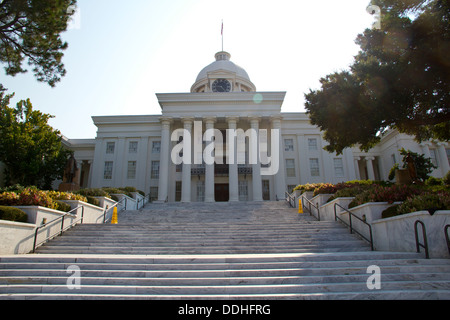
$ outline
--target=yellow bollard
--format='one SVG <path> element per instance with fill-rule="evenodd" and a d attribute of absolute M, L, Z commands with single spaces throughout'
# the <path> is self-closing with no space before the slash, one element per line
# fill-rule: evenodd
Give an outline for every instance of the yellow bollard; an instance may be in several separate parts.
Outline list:
<path fill-rule="evenodd" d="M 302 200 L 300 197 L 299 202 L 298 214 L 302 214 L 304 213 L 303 211 Z"/>
<path fill-rule="evenodd" d="M 113 211 L 113 215 L 111 220 L 111 224 L 118 224 L 118 220 L 117 207 L 114 207 Z"/>

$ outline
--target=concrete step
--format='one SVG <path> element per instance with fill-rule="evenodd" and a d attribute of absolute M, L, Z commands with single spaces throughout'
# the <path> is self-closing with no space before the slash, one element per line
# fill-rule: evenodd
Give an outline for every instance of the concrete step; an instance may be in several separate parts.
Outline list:
<path fill-rule="evenodd" d="M 0 299 L 239 299 L 450 299 L 450 259 L 423 259 L 423 254 L 405 253 L 372 252 L 369 245 L 335 221 L 320 222 L 308 215 L 300 215 L 280 202 L 241 204 L 164 204 L 147 206 L 143 211 L 129 211 L 119 214 L 119 225 L 79 225 L 57 238 L 38 248 L 38 254 L 31 255 L 0 257 Z M 381 270 L 381 290 L 369 290 L 367 281 L 371 275 L 367 268 L 374 265 Z M 81 288 L 73 290 L 66 285 L 71 273 L 66 272 L 69 266 L 77 266 L 80 271 Z"/>

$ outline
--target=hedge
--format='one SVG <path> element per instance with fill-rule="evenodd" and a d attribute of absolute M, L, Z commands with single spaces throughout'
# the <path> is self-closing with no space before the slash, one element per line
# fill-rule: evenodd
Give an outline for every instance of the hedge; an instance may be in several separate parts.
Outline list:
<path fill-rule="evenodd" d="M 26 223 L 28 220 L 28 215 L 23 211 L 17 208 L 5 206 L 0 206 L 0 220 L 4 220 L 16 222 L 21 222 Z"/>

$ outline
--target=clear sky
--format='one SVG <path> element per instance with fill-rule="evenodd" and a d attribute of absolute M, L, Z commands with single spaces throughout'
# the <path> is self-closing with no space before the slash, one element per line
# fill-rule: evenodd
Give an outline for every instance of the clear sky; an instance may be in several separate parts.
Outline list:
<path fill-rule="evenodd" d="M 304 112 L 304 94 L 320 87 L 319 79 L 332 72 L 348 69 L 359 49 L 354 42 L 358 34 L 371 27 L 375 18 L 366 12 L 369 0 L 160 0 L 78 0 L 79 20 L 62 37 L 70 44 L 63 59 L 68 73 L 55 88 L 36 81 L 31 71 L 24 75 L 9 77 L 0 69 L 0 82 L 7 88 L 9 93 L 16 92 L 14 103 L 21 99 L 30 98 L 34 108 L 56 116 L 49 123 L 70 139 L 95 138 L 97 132 L 90 116 L 157 114 L 161 112 L 155 93 L 189 92 L 200 70 L 214 61 L 214 54 L 221 50 L 221 24 L 224 20 L 224 50 L 230 52 L 232 61 L 246 70 L 258 91 L 288 91 L 282 112 Z"/>

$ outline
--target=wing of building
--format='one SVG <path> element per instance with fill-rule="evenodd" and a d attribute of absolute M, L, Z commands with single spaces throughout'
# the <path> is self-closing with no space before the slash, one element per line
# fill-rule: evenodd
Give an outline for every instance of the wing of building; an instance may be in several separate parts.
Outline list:
<path fill-rule="evenodd" d="M 213 202 L 218 201 L 256 201 L 281 199 L 298 184 L 321 182 L 335 183 L 357 179 L 387 180 L 388 173 L 393 164 L 402 161 L 398 149 L 404 148 L 430 157 L 438 168 L 432 174 L 436 177 L 441 177 L 449 171 L 450 148 L 447 143 L 428 142 L 419 144 L 411 137 L 393 130 L 384 136 L 379 145 L 365 154 L 357 148 L 347 149 L 340 156 L 323 150 L 326 143 L 319 128 L 310 124 L 309 116 L 304 113 L 281 113 L 286 92 L 258 92 L 246 71 L 231 61 L 231 55 L 226 52 L 218 52 L 215 56 L 215 61 L 200 71 L 189 92 L 156 94 L 162 111 L 160 115 L 124 116 L 94 116 L 93 120 L 98 129 L 97 138 L 90 140 L 65 140 L 66 145 L 74 151 L 80 170 L 78 180 L 82 187 L 120 187 L 131 186 L 150 194 L 153 201 Z M 215 134 L 215 164 L 205 162 L 206 150 L 210 151 L 211 141 L 205 134 L 208 129 Z M 181 156 L 180 152 L 174 152 L 176 145 L 183 146 L 182 156 L 192 160 L 177 164 L 173 157 Z M 256 132 L 259 142 L 256 147 L 252 145 L 252 132 Z M 266 161 L 261 157 L 252 158 L 253 151 L 267 155 Z M 190 151 L 182 140 L 190 136 Z M 276 161 L 276 169 L 272 172 L 266 169 L 274 167 Z M 271 151 L 272 146 L 277 146 L 277 151 Z M 243 133 L 234 135 L 229 133 Z"/>

